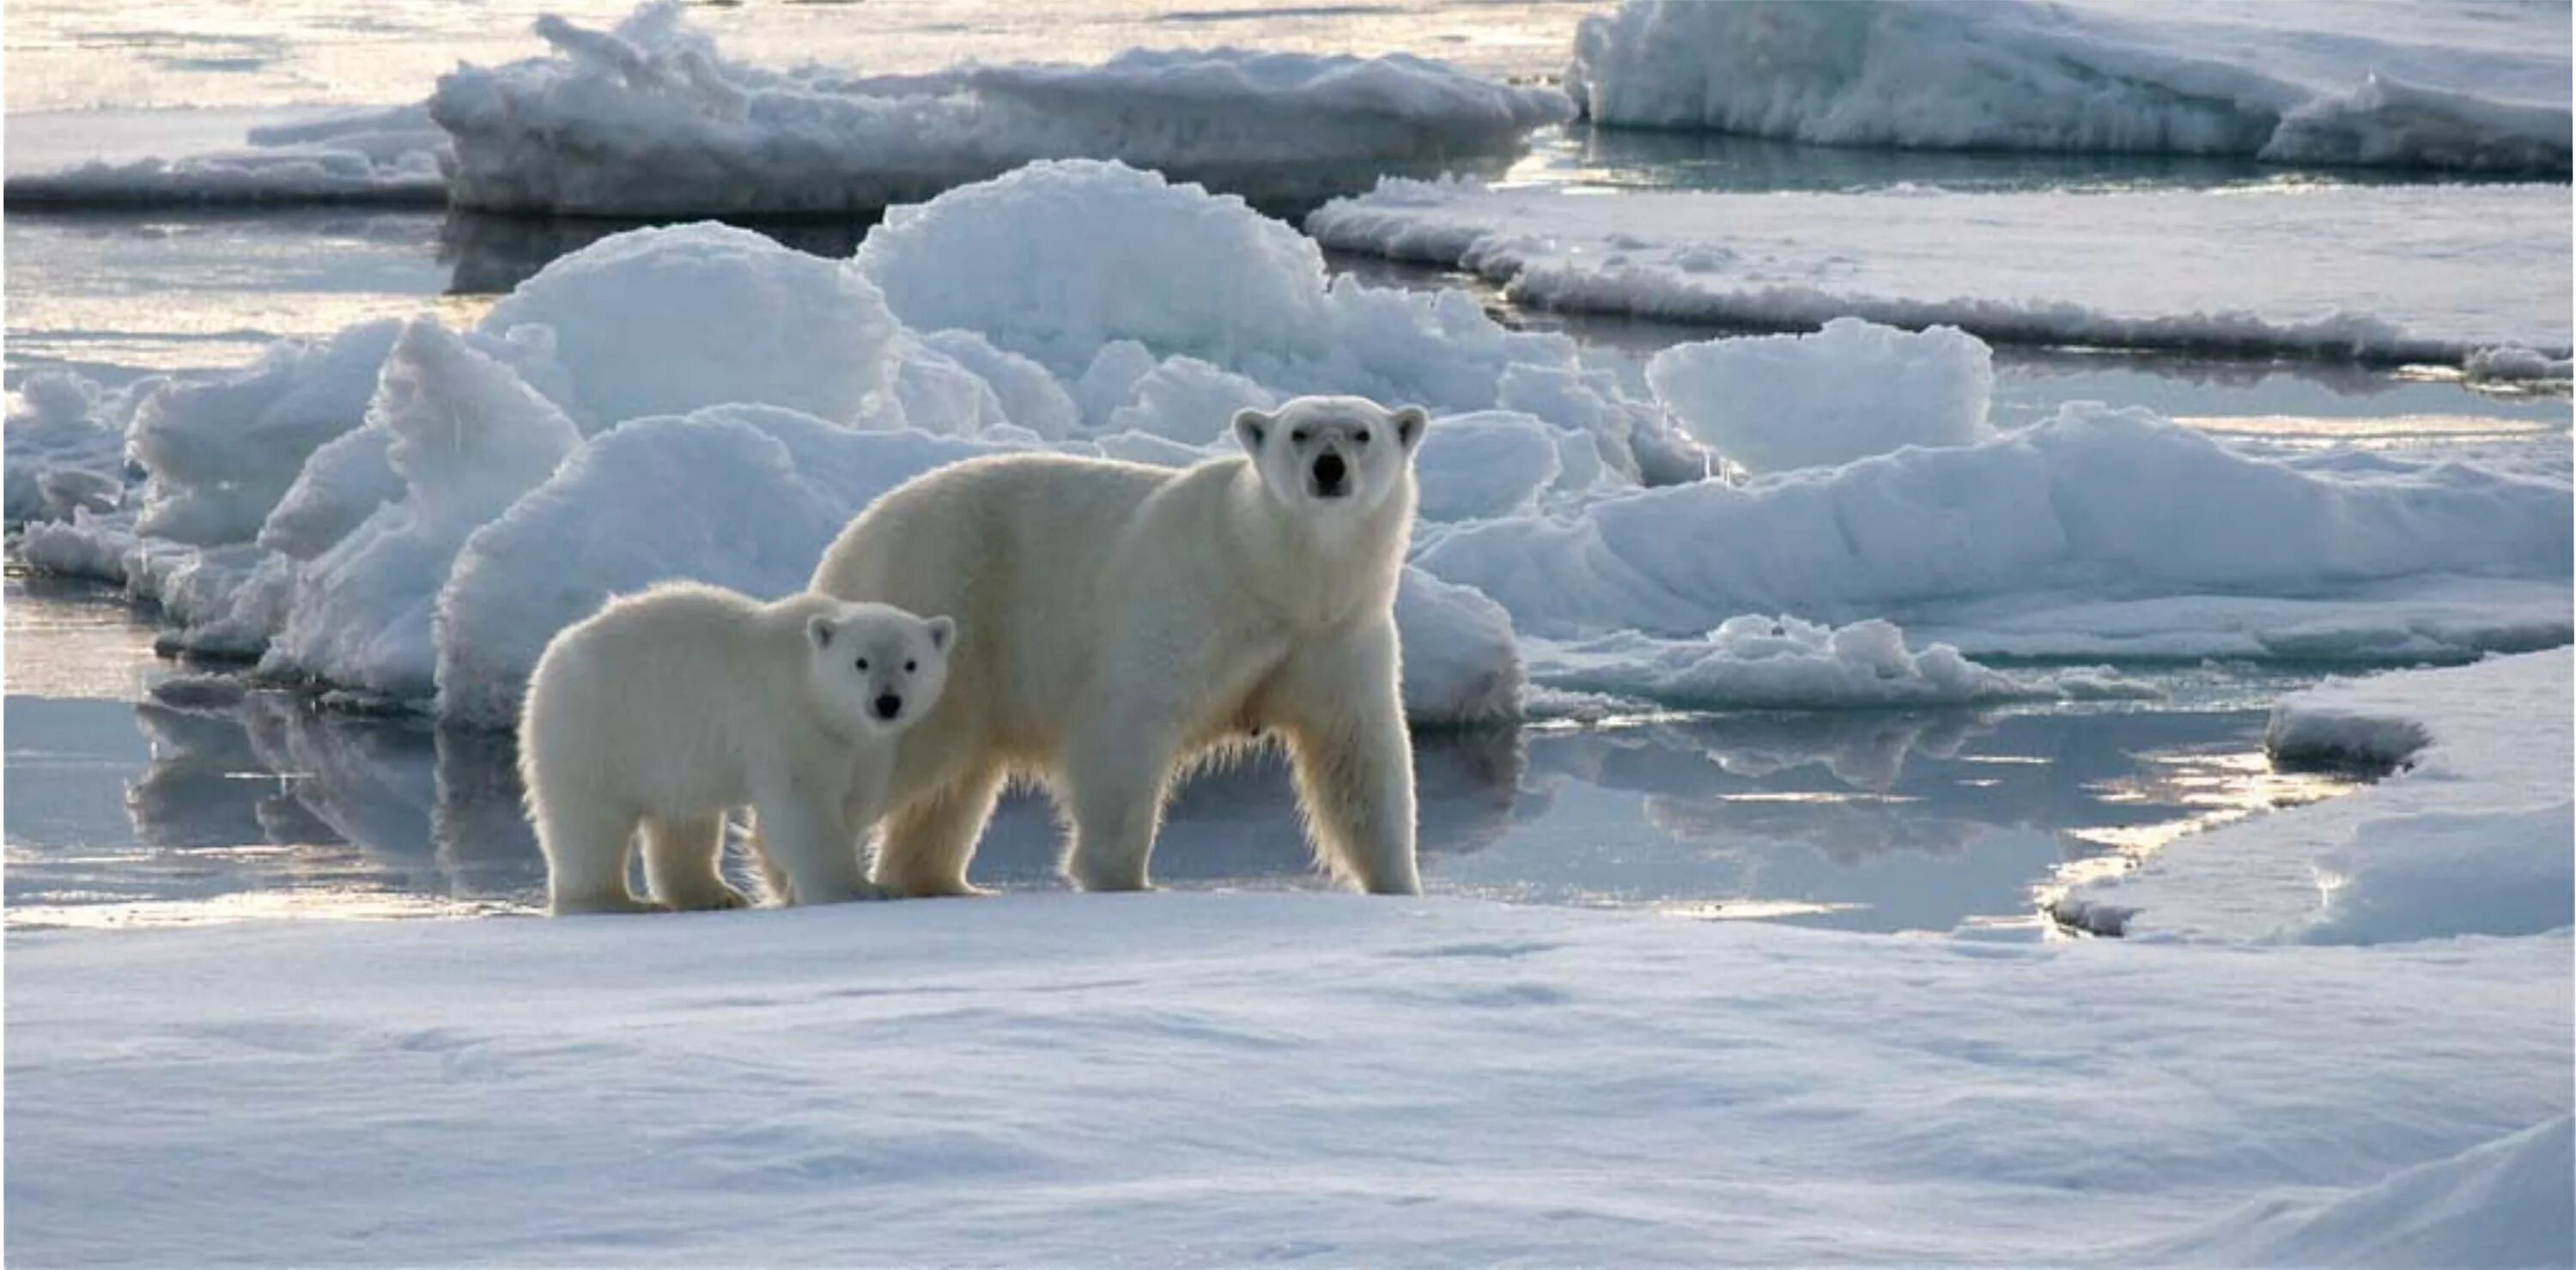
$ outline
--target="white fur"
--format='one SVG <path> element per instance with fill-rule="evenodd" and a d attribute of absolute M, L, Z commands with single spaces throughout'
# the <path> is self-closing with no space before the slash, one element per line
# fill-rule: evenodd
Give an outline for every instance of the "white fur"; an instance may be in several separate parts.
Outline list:
<path fill-rule="evenodd" d="M 533 673 L 520 727 L 521 764 L 528 804 L 549 868 L 551 906 L 556 913 L 729 908 L 749 903 L 719 875 L 724 815 L 732 806 L 755 806 L 768 859 L 800 903 L 872 897 L 853 840 L 877 815 L 896 735 L 934 710 L 943 692 L 955 627 L 947 617 L 923 619 L 898 609 L 806 593 L 765 604 L 723 588 L 676 583 L 619 599 L 553 638 Z M 634 898 L 627 884 L 632 839 L 641 825 L 651 904 Z"/>
<path fill-rule="evenodd" d="M 956 614 L 977 636 L 958 658 L 961 690 L 898 744 L 873 880 L 892 894 L 971 894 L 966 868 L 1004 781 L 1027 776 L 1050 784 L 1073 831 L 1064 869 L 1086 890 L 1143 889 L 1169 786 L 1195 759 L 1260 731 L 1283 739 L 1295 764 L 1300 803 L 1321 864 L 1373 892 L 1417 893 L 1412 759 L 1401 711 L 1399 650 L 1392 609 L 1416 502 L 1411 460 L 1425 425 L 1423 412 L 1341 397 L 1294 399 L 1272 414 L 1246 410 L 1235 421 L 1249 455 L 1173 470 L 1051 454 L 976 459 L 927 474 L 889 493 L 843 532 L 812 579 L 815 592 Z M 1315 465 L 1329 452 L 1349 473 L 1344 497 L 1319 497 Z"/>

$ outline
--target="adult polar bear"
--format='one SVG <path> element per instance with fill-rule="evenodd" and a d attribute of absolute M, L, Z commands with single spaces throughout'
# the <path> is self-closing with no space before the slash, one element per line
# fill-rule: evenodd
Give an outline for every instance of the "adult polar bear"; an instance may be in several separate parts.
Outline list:
<path fill-rule="evenodd" d="M 963 633 L 943 705 L 899 741 L 873 881 L 888 895 L 970 895 L 966 868 L 1005 781 L 1018 777 L 1046 781 L 1072 825 L 1065 872 L 1085 890 L 1142 890 L 1170 783 L 1197 758 L 1259 732 L 1275 732 L 1287 745 L 1310 838 L 1329 872 L 1375 893 L 1418 893 L 1412 760 L 1400 700 L 1400 653 L 1392 610 L 1417 500 L 1412 461 L 1427 421 L 1420 407 L 1389 410 L 1360 397 L 1307 397 L 1233 419 L 1246 455 L 1176 470 L 1058 455 L 1002 455 L 944 467 L 893 490 L 848 526 L 824 557 L 810 585 L 817 592 L 955 616 Z"/>

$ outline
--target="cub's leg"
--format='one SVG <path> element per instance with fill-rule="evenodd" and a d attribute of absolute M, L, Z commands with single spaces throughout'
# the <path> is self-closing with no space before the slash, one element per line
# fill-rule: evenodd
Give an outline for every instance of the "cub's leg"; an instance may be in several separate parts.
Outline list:
<path fill-rule="evenodd" d="M 548 861 L 550 910 L 558 915 L 581 913 L 631 913 L 663 910 L 664 905 L 639 900 L 630 893 L 627 878 L 637 817 L 624 811 L 606 811 L 594 806 L 560 807 L 549 801 L 536 815 L 539 839 Z"/>
<path fill-rule="evenodd" d="M 890 895 L 910 897 L 968 896 L 984 893 L 967 881 L 968 867 L 1004 784 L 1004 773 L 999 765 L 976 765 L 945 786 L 926 792 L 887 817 L 876 855 L 873 878 L 880 890 Z"/>
<path fill-rule="evenodd" d="M 854 836 L 844 816 L 843 797 L 846 791 L 846 769 L 835 763 L 833 772 L 805 771 L 780 773 L 756 783 L 754 793 L 758 830 L 768 864 L 786 878 L 788 894 L 797 905 L 832 903 L 875 897 L 860 865 Z"/>
<path fill-rule="evenodd" d="M 1379 895 L 1420 893 L 1416 848 L 1416 806 L 1412 754 L 1396 680 L 1397 639 L 1390 623 L 1367 627 L 1299 653 L 1283 671 L 1267 701 L 1269 714 L 1285 734 L 1292 760 L 1299 803 L 1320 861 L 1332 874 Z"/>
<path fill-rule="evenodd" d="M 643 823 L 645 876 L 654 899 L 679 910 L 729 909 L 749 906 L 750 898 L 724 881 L 720 870 L 724 824 L 722 812 L 676 819 L 648 816 Z"/>

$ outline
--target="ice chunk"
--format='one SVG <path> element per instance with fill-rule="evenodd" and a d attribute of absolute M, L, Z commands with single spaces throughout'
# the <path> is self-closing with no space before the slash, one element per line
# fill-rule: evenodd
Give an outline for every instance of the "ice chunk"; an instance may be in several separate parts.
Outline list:
<path fill-rule="evenodd" d="M 137 529 L 144 535 L 201 546 L 250 540 L 318 447 L 361 424 L 379 371 L 402 323 L 392 318 L 352 325 L 325 341 L 284 340 L 270 347 L 251 368 L 209 381 L 167 383 L 142 401 L 128 436 L 133 454 L 149 473 Z"/>
<path fill-rule="evenodd" d="M 1874 618 L 1835 628 L 1789 616 L 1738 615 L 1696 640 L 1664 640 L 1630 633 L 1538 648 L 1531 656 L 1532 681 L 1559 692 L 1605 695 L 1653 705 L 1702 709 L 1859 709 L 1955 706 L 2015 701 L 2150 697 L 2157 694 L 2148 686 L 2099 670 L 2063 670 L 2010 673 L 1976 664 L 1945 643 L 1909 649 L 1904 632 L 1893 623 Z"/>
<path fill-rule="evenodd" d="M 1330 283 L 1316 243 L 1240 202 L 1114 163 L 1067 161 L 1036 164 L 914 207 L 894 209 L 856 254 L 859 269 L 877 282 L 895 314 L 915 329 L 966 328 L 1072 382 L 1086 420 L 1105 428 L 1164 357 L 1186 356 L 1254 382 L 1273 394 L 1350 393 L 1452 413 L 1496 408 L 1509 390 L 1524 394 L 1514 407 L 1593 434 L 1606 461 L 1630 482 L 1695 479 L 1706 471 L 1693 443 L 1675 435 L 1657 410 L 1626 398 L 1607 372 L 1584 368 L 1567 337 L 1505 330 L 1463 292 L 1422 293 L 1365 287 L 1346 277 Z"/>
<path fill-rule="evenodd" d="M 2043 424 L 1967 447 L 1905 450 L 1837 468 L 1795 472 L 1740 488 L 1712 482 L 1601 499 L 1569 517 L 1530 517 L 1459 528 L 1431 543 L 1415 562 L 1446 579 L 1476 586 L 1503 605 L 1523 632 L 1557 638 L 1631 630 L 1670 636 L 1695 635 L 1738 613 L 1789 613 L 1829 622 L 1948 613 L 1967 623 L 2069 603 L 2185 598 L 2219 593 L 2345 597 L 2358 606 L 2377 602 L 2366 583 L 2413 577 L 2523 580 L 2564 610 L 2570 545 L 2567 485 L 2453 462 L 2337 475 L 2246 456 L 2146 413 L 2075 404 Z"/>
<path fill-rule="evenodd" d="M 1111 412 L 1108 425 L 1112 431 L 1139 431 L 1194 447 L 1208 447 L 1232 437 L 1230 422 L 1243 409 L 1270 409 L 1278 403 L 1278 396 L 1252 380 L 1191 357 L 1175 356 L 1164 360 L 1135 383 L 1131 401 Z"/>
<path fill-rule="evenodd" d="M 1823 5 L 1774 0 L 1726 4 L 1631 0 L 1614 13 L 1584 19 L 1566 85 L 1594 121 L 1609 124 L 1698 127 L 1824 143 L 1913 147 L 2247 155 L 2280 162 L 2375 164 L 2566 175 L 2570 167 L 2566 12 L 2545 6 L 2453 11 L 2317 5 L 2203 6 L 2182 10 L 2115 3 L 2032 4 L 2009 0 L 1879 0 Z"/>
<path fill-rule="evenodd" d="M 1520 715 L 1524 673 L 1509 617 L 1500 607 L 1474 589 L 1447 583 L 1420 570 L 1406 568 L 1397 593 L 1396 618 L 1403 649 L 1402 691 L 1407 718 L 1417 725 L 1454 726 L 1513 719 Z"/>
<path fill-rule="evenodd" d="M 556 260 L 493 307 L 477 329 L 496 338 L 530 323 L 552 329 L 552 355 L 569 387 L 564 405 L 587 430 L 647 415 L 678 413 L 727 402 L 759 402 L 801 410 L 835 422 L 855 421 L 890 374 L 890 344 L 898 329 L 874 283 L 842 264 L 790 249 L 758 233 L 712 222 L 618 233 Z"/>
<path fill-rule="evenodd" d="M 1353 188 L 1383 170 L 1430 171 L 1517 154 L 1527 131 L 1572 117 L 1573 104 L 1555 89 L 1505 86 L 1403 53 L 1369 58 L 1241 50 L 1127 51 L 1098 66 L 966 64 L 941 73 L 867 78 L 812 65 L 779 73 L 727 60 L 675 3 L 644 4 L 612 31 L 591 30 L 550 14 L 535 27 L 554 55 L 496 67 L 465 66 L 440 80 L 429 110 L 455 140 L 454 201 L 484 209 L 640 215 L 847 212 L 903 203 L 1047 157 L 1114 158 L 1266 197 L 1299 197 Z"/>
<path fill-rule="evenodd" d="M 1304 227 L 1326 246 L 1465 268 L 1503 285 L 1514 300 L 1539 306 L 1741 326 L 1805 329 L 1845 315 L 1908 328 L 1950 325 L 1990 341 L 2275 353 L 2364 361 L 2460 364 L 2481 348 L 2516 343 L 2564 359 L 2572 339 L 2567 303 L 2571 241 L 2564 186 L 2272 186 L 2215 197 L 2205 191 L 1931 193 L 1892 205 L 1886 194 L 1639 192 L 1603 199 L 1560 190 L 1390 179 L 1369 195 L 1333 202 L 1309 215 Z"/>
<path fill-rule="evenodd" d="M 1699 439 L 1755 473 L 1836 465 L 1909 445 L 1963 445 L 1991 434 L 1985 418 L 1994 380 L 1989 349 L 1984 343 L 1953 328 L 1936 327 L 1914 334 L 1852 318 L 1837 318 L 1812 335 L 1726 339 L 1678 345 L 1655 354 L 1645 371 L 1659 401 L 1674 412 Z"/>
<path fill-rule="evenodd" d="M 582 438 L 570 419 L 501 363 L 476 350 L 431 317 L 406 323 L 386 360 L 370 412 L 370 425 L 391 437 L 385 459 L 404 485 L 401 499 L 383 504 L 337 543 L 294 574 L 292 599 L 261 666 L 265 674 L 306 677 L 391 697 L 426 697 L 433 683 L 431 603 L 466 537 L 545 479 Z"/>
<path fill-rule="evenodd" d="M 126 495 L 124 473 L 125 430 L 117 416 L 131 408 L 90 381 L 70 372 L 46 371 L 30 375 L 18 390 L 22 407 L 5 420 L 6 476 L 5 522 L 13 526 L 32 521 L 68 521 L 80 510 L 103 513 L 123 504 Z"/>
<path fill-rule="evenodd" d="M 1540 494 L 1555 484 L 1562 473 L 1563 453 L 1558 431 L 1525 413 L 1497 410 L 1436 418 L 1427 428 L 1414 461 L 1420 490 L 1419 515 L 1425 520 L 1437 522 L 1494 519 L 1533 511 Z"/>

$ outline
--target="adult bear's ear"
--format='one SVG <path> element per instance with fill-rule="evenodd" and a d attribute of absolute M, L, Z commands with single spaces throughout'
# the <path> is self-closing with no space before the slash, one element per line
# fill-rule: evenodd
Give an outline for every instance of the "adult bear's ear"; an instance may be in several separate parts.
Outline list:
<path fill-rule="evenodd" d="M 829 649 L 836 631 L 835 625 L 829 615 L 816 614 L 808 618 L 806 630 L 810 640 L 816 649 Z"/>
<path fill-rule="evenodd" d="M 1417 446 L 1427 425 L 1427 411 L 1419 405 L 1407 405 L 1397 409 L 1391 414 L 1403 447 L 1409 452 Z"/>
<path fill-rule="evenodd" d="M 952 618 L 943 615 L 930 618 L 926 623 L 927 633 L 934 648 L 944 653 L 948 650 L 955 634 L 956 625 Z"/>
<path fill-rule="evenodd" d="M 1233 428 L 1246 453 L 1259 454 L 1273 420 L 1272 416 L 1253 408 L 1245 408 L 1236 413 L 1232 421 Z"/>

